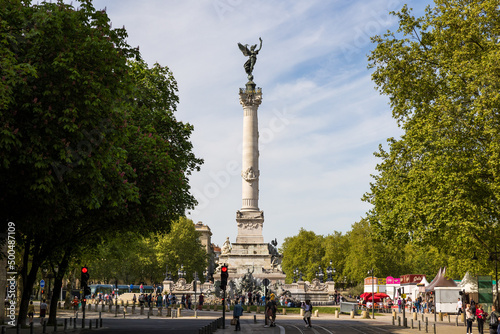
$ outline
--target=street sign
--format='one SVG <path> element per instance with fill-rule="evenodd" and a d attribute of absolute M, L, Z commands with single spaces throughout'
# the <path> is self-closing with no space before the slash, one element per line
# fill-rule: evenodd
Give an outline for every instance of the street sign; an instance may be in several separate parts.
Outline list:
<path fill-rule="evenodd" d="M 262 283 L 265 284 L 263 285 L 267 287 L 268 286 L 270 282 L 269 279 L 265 278 L 262 280 Z"/>
<path fill-rule="evenodd" d="M 45 281 L 42 279 L 40 282 L 40 287 L 43 288 L 44 288 L 45 285 Z"/>
<path fill-rule="evenodd" d="M 402 298 L 405 299 L 406 299 L 406 294 L 402 294 Z"/>

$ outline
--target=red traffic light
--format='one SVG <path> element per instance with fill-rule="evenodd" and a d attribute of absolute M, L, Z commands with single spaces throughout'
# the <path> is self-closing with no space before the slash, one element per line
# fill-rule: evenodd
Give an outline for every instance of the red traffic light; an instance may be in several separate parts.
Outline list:
<path fill-rule="evenodd" d="M 88 268 L 86 267 L 82 267 L 81 272 L 84 274 L 88 272 Z"/>
<path fill-rule="evenodd" d="M 228 269 L 227 266 L 223 266 L 221 269 L 221 271 L 225 273 L 225 271 L 226 273 Z"/>

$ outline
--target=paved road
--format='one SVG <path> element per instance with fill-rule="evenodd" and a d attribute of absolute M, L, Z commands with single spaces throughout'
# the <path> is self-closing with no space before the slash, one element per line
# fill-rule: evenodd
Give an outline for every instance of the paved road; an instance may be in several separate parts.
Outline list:
<path fill-rule="evenodd" d="M 121 333 L 125 334 L 148 333 L 193 333 L 197 334 L 200 328 L 208 324 L 214 320 L 206 319 L 126 319 L 106 319 L 104 327 L 99 329 L 97 333 Z M 95 333 L 95 330 L 81 330 L 81 333 Z"/>

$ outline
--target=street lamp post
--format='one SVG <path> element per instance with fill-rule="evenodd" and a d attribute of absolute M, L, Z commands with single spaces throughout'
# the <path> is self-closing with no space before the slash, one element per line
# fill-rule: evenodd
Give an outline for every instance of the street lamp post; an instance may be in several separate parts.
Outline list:
<path fill-rule="evenodd" d="M 178 278 L 183 278 L 185 275 L 185 271 L 183 269 L 183 264 L 181 264 L 181 266 L 179 270 L 178 271 Z"/>
<path fill-rule="evenodd" d="M 495 283 L 496 289 L 496 309 L 499 310 L 500 308 L 500 301 L 498 289 L 498 256 L 497 247 L 495 244 L 495 251 L 490 253 L 490 261 L 494 259 L 493 258 L 494 256 L 495 264 L 495 275 L 496 285 Z M 50 280 L 49 283 L 50 285 Z"/>
<path fill-rule="evenodd" d="M 195 296 L 194 297 L 194 303 L 193 303 L 195 307 L 195 312 L 197 309 L 197 284 L 198 276 L 196 271 L 194 274 L 194 284 L 193 284 Z"/>
<path fill-rule="evenodd" d="M 375 301 L 374 284 L 374 270 L 373 268 L 367 272 L 369 273 L 367 274 L 371 274 L 372 290 L 372 319 L 375 319 L 374 314 L 374 305 Z"/>
<path fill-rule="evenodd" d="M 333 281 L 332 276 L 332 260 L 330 260 L 329 265 L 326 270 L 327 276 L 327 281 L 329 282 Z"/>
<path fill-rule="evenodd" d="M 322 283 L 323 283 L 324 274 L 322 269 L 321 266 L 319 266 L 318 271 L 318 276 L 321 284 Z"/>

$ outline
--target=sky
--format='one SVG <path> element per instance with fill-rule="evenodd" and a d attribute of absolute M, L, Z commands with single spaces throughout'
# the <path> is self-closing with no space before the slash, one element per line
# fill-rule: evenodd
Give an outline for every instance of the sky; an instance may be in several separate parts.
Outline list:
<path fill-rule="evenodd" d="M 367 56 L 374 47 L 369 37 L 397 29 L 397 20 L 388 12 L 398 10 L 406 3 L 419 17 L 430 0 L 310 0 L 306 1 L 276 0 L 185 0 L 181 1 L 149 0 L 95 0 L 96 9 L 105 9 L 114 27 L 126 27 L 130 46 L 139 46 L 143 58 L 151 67 L 155 62 L 169 67 L 178 83 L 180 100 L 176 115 L 178 120 L 192 124 L 195 128 L 191 138 L 196 156 L 205 160 L 200 170 L 190 177 L 192 192 L 200 204 L 186 215 L 195 222 L 201 221 L 212 230 L 212 242 L 221 246 L 227 236 L 234 243 L 237 236 L 236 213 L 241 207 L 241 151 L 243 112 L 238 93 L 247 81 L 243 65 L 247 59 L 238 48 L 237 43 L 252 45 L 264 40 L 253 72 L 255 84 L 262 89 L 263 100 L 259 108 L 260 189 L 259 208 L 264 211 L 263 233 L 265 242 L 277 239 L 280 247 L 286 237 L 297 235 L 301 228 L 323 235 L 339 232 L 345 233 L 370 210 L 370 205 L 360 199 L 369 189 L 378 159 L 373 156 L 380 143 L 386 147 L 387 138 L 400 136 L 402 131 L 392 117 L 388 97 L 380 95 L 371 79 Z"/>

